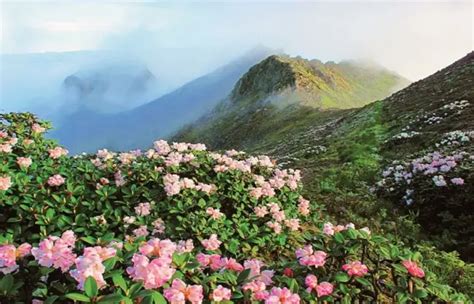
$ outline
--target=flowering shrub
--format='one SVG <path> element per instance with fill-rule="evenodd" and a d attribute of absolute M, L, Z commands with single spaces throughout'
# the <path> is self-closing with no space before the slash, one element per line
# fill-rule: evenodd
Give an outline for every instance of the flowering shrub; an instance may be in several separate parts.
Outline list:
<path fill-rule="evenodd" d="M 0 300 L 6 303 L 19 302 L 48 303 L 72 301 L 98 303 L 181 303 L 235 302 L 294 303 L 320 301 L 351 303 L 355 298 L 363 302 L 449 301 L 465 300 L 464 296 L 438 281 L 436 275 L 423 269 L 423 259 L 420 254 L 378 235 L 372 235 L 368 228 L 356 229 L 353 224 L 339 225 L 324 222 L 318 208 L 300 195 L 300 173 L 296 170 L 279 170 L 267 156 L 250 157 L 234 150 L 221 154 L 208 152 L 202 144 L 155 142 L 152 150 L 118 153 L 102 150 L 93 155 L 67 156 L 67 151 L 42 136 L 50 125 L 39 121 L 31 114 L 3 114 L 0 120 L 0 207 Z"/>
<path fill-rule="evenodd" d="M 463 151 L 450 151 L 446 148 L 442 151 L 436 151 L 408 161 L 395 161 L 383 170 L 381 179 L 377 184 L 377 191 L 380 196 L 400 203 L 404 207 L 418 212 L 418 221 L 429 231 L 438 235 L 445 234 L 446 238 L 438 240 L 446 249 L 455 250 L 468 257 L 474 254 L 473 240 L 474 230 L 470 224 L 474 217 L 472 210 L 472 193 L 474 185 L 474 177 L 472 173 L 474 169 L 474 156 L 470 153 Z M 449 136 L 453 138 L 457 132 L 452 132 Z M 447 147 L 459 146 L 457 144 L 452 144 Z"/>

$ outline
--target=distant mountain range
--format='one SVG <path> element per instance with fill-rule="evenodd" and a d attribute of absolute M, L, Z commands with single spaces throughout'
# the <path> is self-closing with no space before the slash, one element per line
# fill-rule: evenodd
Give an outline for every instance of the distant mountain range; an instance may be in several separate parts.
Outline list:
<path fill-rule="evenodd" d="M 117 150 L 122 150 L 140 148 L 146 148 L 155 138 L 163 138 L 171 135 L 184 125 L 197 119 L 211 110 L 221 101 L 228 96 L 238 79 L 251 67 L 275 51 L 264 48 L 256 48 L 234 61 L 204 76 L 198 78 L 186 84 L 174 91 L 159 98 L 134 109 L 114 114 L 106 114 L 97 112 L 85 107 L 62 118 L 63 123 L 57 126 L 49 136 L 57 139 L 73 153 L 86 152 L 92 152 L 102 147 Z"/>

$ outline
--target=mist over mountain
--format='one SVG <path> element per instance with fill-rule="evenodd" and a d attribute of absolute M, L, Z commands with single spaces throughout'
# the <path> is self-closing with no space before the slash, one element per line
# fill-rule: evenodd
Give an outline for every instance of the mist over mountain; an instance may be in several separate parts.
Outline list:
<path fill-rule="evenodd" d="M 61 94 L 64 98 L 65 108 L 69 110 L 74 109 L 86 108 L 101 113 L 113 113 L 128 110 L 142 104 L 156 96 L 160 90 L 159 82 L 155 76 L 146 66 L 140 65 L 131 65 L 127 66 L 119 65 L 102 66 L 95 69 L 81 70 L 65 78 L 62 85 L 62 90 Z"/>
<path fill-rule="evenodd" d="M 183 126 L 197 119 L 209 111 L 229 94 L 238 79 L 251 67 L 275 51 L 262 47 L 253 49 L 237 59 L 208 74 L 198 78 L 163 96 L 131 110 L 114 114 L 100 113 L 86 107 L 64 117 L 55 131 L 51 132 L 51 136 L 70 149 L 73 153 L 94 151 L 101 147 L 123 150 L 123 149 L 146 148 L 153 139 L 169 136 Z"/>

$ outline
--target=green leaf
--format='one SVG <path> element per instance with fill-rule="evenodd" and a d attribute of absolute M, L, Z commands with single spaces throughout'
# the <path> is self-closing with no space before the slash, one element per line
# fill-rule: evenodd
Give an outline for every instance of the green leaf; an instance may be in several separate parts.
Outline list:
<path fill-rule="evenodd" d="M 84 288 L 85 292 L 86 295 L 91 298 L 96 297 L 98 293 L 98 289 L 97 284 L 95 280 L 92 276 L 89 276 L 86 280 L 84 284 Z"/>
<path fill-rule="evenodd" d="M 335 276 L 335 278 L 334 278 L 336 282 L 342 282 L 344 283 L 349 281 L 350 279 L 350 278 L 346 273 L 342 272 L 338 272 Z"/>
<path fill-rule="evenodd" d="M 345 239 L 343 235 L 340 233 L 338 232 L 334 234 L 334 238 L 336 242 L 340 244 L 343 243 L 344 243 Z"/>
<path fill-rule="evenodd" d="M 90 299 L 86 296 L 82 294 L 78 293 L 70 293 L 66 295 L 66 298 L 76 301 L 84 302 L 89 303 L 90 303 Z"/>
<path fill-rule="evenodd" d="M 356 278 L 356 281 L 360 283 L 365 286 L 371 286 L 371 282 L 368 280 L 364 278 Z"/>
<path fill-rule="evenodd" d="M 237 278 L 237 280 L 238 284 L 240 284 L 246 280 L 249 276 L 251 271 L 250 269 L 246 269 L 242 271 Z"/>
<path fill-rule="evenodd" d="M 413 295 L 417 298 L 424 298 L 428 296 L 428 294 L 425 290 L 419 289 L 418 289 L 414 291 Z"/>
<path fill-rule="evenodd" d="M 12 288 L 14 284 L 14 280 L 12 275 L 8 274 L 0 280 L 0 291 L 2 291 L 8 293 Z"/>
<path fill-rule="evenodd" d="M 110 294 L 108 295 L 102 296 L 98 302 L 99 303 L 119 303 L 124 297 L 123 295 L 117 294 Z"/>
<path fill-rule="evenodd" d="M 116 274 L 112 276 L 112 278 L 114 285 L 119 286 L 123 291 L 127 291 L 127 284 L 125 280 L 121 274 Z"/>

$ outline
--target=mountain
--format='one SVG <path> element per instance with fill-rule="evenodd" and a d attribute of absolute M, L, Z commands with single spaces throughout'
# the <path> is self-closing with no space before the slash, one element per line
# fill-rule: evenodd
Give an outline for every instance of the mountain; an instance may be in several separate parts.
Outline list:
<path fill-rule="evenodd" d="M 83 107 L 98 112 L 107 113 L 128 110 L 149 101 L 152 96 L 160 91 L 158 81 L 154 74 L 145 66 L 140 64 L 102 65 L 98 67 L 80 70 L 77 72 L 66 77 L 62 84 L 62 96 L 66 107 L 70 112 L 72 108 L 79 109 Z"/>
<path fill-rule="evenodd" d="M 97 113 L 87 109 L 72 114 L 64 119 L 64 123 L 51 133 L 52 137 L 57 139 L 73 153 L 94 151 L 104 146 L 111 149 L 120 150 L 139 148 L 145 148 L 156 138 L 165 137 L 177 131 L 180 127 L 197 119 L 209 111 L 229 94 L 237 80 L 252 66 L 268 56 L 271 50 L 264 48 L 256 48 L 234 61 L 208 74 L 198 78 L 163 96 L 134 109 L 114 114 Z"/>
<path fill-rule="evenodd" d="M 326 211 L 342 222 L 353 222 L 360 225 L 369 224 L 376 229 L 393 233 L 404 238 L 423 238 L 442 249 L 459 251 L 464 259 L 471 260 L 474 255 L 474 229 L 471 224 L 474 219 L 473 202 L 474 182 L 474 78 L 474 52 L 442 70 L 399 91 L 384 99 L 356 109 L 345 109 L 350 99 L 343 99 L 341 109 L 330 108 L 321 103 L 323 96 L 333 94 L 330 90 L 313 94 L 321 99 L 304 99 L 281 106 L 285 101 L 280 92 L 290 92 L 287 96 L 292 97 L 304 89 L 315 85 L 313 75 L 306 76 L 281 63 L 289 59 L 268 58 L 265 66 L 283 65 L 285 73 L 266 72 L 258 65 L 241 79 L 227 102 L 214 110 L 213 114 L 180 131 L 173 139 L 203 142 L 216 149 L 238 148 L 248 152 L 270 154 L 285 165 L 303 170 L 306 195 L 313 200 L 324 203 Z M 263 83 L 249 76 L 257 71 L 261 75 L 277 75 L 278 81 L 267 77 Z M 246 107 L 238 108 L 240 102 L 246 103 Z M 298 98 L 309 95 L 297 94 Z M 334 98 L 333 105 L 340 101 Z"/>
<path fill-rule="evenodd" d="M 306 60 L 299 57 L 294 58 L 283 55 L 272 55 L 253 67 L 239 79 L 228 98 L 217 106 L 213 112 L 197 121 L 178 133 L 175 138 L 191 141 L 203 140 L 215 148 L 228 148 L 232 147 L 243 148 L 254 145 L 261 145 L 267 136 L 271 137 L 288 127 L 288 122 L 293 121 L 293 127 L 304 123 L 308 120 L 329 118 L 336 110 L 360 107 L 380 98 L 384 98 L 400 88 L 406 86 L 409 82 L 401 76 L 377 66 L 346 61 L 339 63 L 330 62 L 324 63 L 317 60 Z"/>

